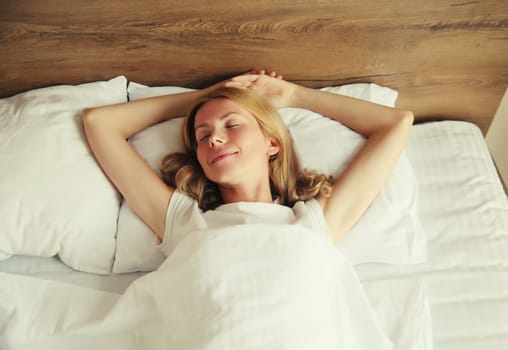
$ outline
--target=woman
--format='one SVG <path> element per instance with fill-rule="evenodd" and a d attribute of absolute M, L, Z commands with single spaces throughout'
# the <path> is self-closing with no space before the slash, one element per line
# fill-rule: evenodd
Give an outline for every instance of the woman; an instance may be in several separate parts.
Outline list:
<path fill-rule="evenodd" d="M 99 163 L 134 211 L 157 235 L 163 241 L 170 226 L 177 228 L 167 221 L 174 217 L 170 211 L 176 207 L 170 205 L 175 194 L 175 187 L 199 200 L 199 205 L 205 209 L 214 208 L 221 204 L 244 202 L 261 202 L 272 203 L 275 197 L 282 198 L 282 204 L 291 205 L 300 200 L 306 200 L 314 196 L 321 210 L 329 232 L 335 242 L 351 228 L 374 199 L 391 172 L 405 144 L 414 117 L 411 112 L 383 106 L 347 97 L 303 87 L 283 80 L 275 73 L 262 70 L 232 78 L 203 90 L 152 98 L 115 105 L 84 110 L 83 120 L 87 139 Z M 246 91 L 264 100 L 274 108 L 295 107 L 308 109 L 340 122 L 366 137 L 366 141 L 344 172 L 334 182 L 329 192 L 326 178 L 310 173 L 312 194 L 297 195 L 298 190 L 293 183 L 295 174 L 287 175 L 279 171 L 277 176 L 288 176 L 274 181 L 273 160 L 285 153 L 287 162 L 291 160 L 292 149 L 277 127 L 269 134 L 267 124 L 274 126 L 281 121 L 263 122 L 241 105 L 242 97 L 235 98 L 231 93 L 212 95 L 224 88 Z M 208 204 L 204 203 L 197 190 L 185 190 L 185 185 L 178 186 L 177 171 L 169 169 L 169 187 L 130 146 L 126 139 L 149 126 L 168 119 L 185 115 L 192 106 L 196 106 L 187 117 L 185 138 L 188 151 L 193 153 L 199 164 L 197 171 L 201 170 L 209 181 L 201 192 L 208 192 Z M 166 167 L 179 168 L 182 164 L 174 165 L 169 157 Z M 273 115 L 269 109 L 266 115 Z"/>
<path fill-rule="evenodd" d="M 85 110 L 83 119 L 87 138 L 101 166 L 135 211 L 163 241 L 162 247 L 168 258 L 158 269 L 133 282 L 122 296 L 48 281 L 42 282 L 19 276 L 3 276 L 3 281 L 9 288 L 0 289 L 4 302 L 0 314 L 0 343 L 43 349 L 93 348 L 152 349 L 393 349 L 392 343 L 383 333 L 352 266 L 329 241 L 332 236 L 336 241 L 351 227 L 369 205 L 388 176 L 404 145 L 413 118 L 411 113 L 307 88 L 278 79 L 277 74 L 260 71 L 251 74 L 241 75 L 201 91 L 159 97 Z M 366 136 L 367 140 L 348 167 L 331 186 L 323 176 L 311 172 L 300 174 L 287 133 L 273 109 L 289 106 L 306 108 L 337 120 Z M 128 144 L 127 138 L 152 124 L 184 114 L 194 106 L 186 121 L 186 146 L 191 155 L 169 156 L 163 169 L 176 188 L 165 183 Z"/>

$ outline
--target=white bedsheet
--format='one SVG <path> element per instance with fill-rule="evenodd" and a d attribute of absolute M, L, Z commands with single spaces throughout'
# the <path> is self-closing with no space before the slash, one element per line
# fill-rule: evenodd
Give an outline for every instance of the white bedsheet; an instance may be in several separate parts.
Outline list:
<path fill-rule="evenodd" d="M 427 236 L 429 260 L 425 270 L 419 275 L 427 281 L 433 324 L 435 350 L 497 350 L 508 349 L 508 201 L 480 130 L 475 125 L 463 122 L 448 121 L 423 125 L 414 128 L 407 149 L 412 164 L 416 171 L 420 188 L 420 213 Z"/>
<path fill-rule="evenodd" d="M 32 257 L 16 256 L 0 264 L 2 271 L 34 277 L 29 279 L 17 278 L 9 274 L 10 283 L 11 287 L 16 286 L 21 290 L 37 290 L 37 295 L 43 306 L 48 304 L 47 296 L 52 296 L 52 291 L 55 287 L 59 290 L 73 289 L 69 294 L 73 294 L 78 301 L 69 300 L 66 296 L 60 300 L 68 301 L 67 306 L 59 303 L 59 308 L 68 308 L 75 311 L 79 314 L 83 310 L 96 310 L 105 307 L 94 298 L 101 296 L 113 302 L 117 300 L 119 294 L 123 293 L 131 283 L 146 273 L 119 274 L 107 276 L 91 274 L 76 271 L 63 264 L 56 258 L 51 259 Z M 383 331 L 395 345 L 396 350 L 432 350 L 432 325 L 426 285 L 421 277 L 403 279 L 391 279 L 362 282 L 363 287 Z M 62 288 L 49 284 L 43 280 L 57 281 L 61 282 Z M 93 290 L 90 292 L 73 288 L 72 285 L 84 287 Z M 4 278 L 8 275 L 1 275 L 0 278 Z M 103 294 L 94 292 L 108 292 Z"/>
<path fill-rule="evenodd" d="M 352 266 L 329 241 L 298 225 L 255 225 L 249 224 L 204 233 L 192 233 L 180 243 L 158 271 L 146 275 L 132 284 L 122 296 L 49 281 L 44 281 L 24 276 L 2 273 L 0 277 L 0 348 L 5 350 L 22 348 L 53 349 L 109 349 L 113 348 L 132 349 L 351 349 L 392 349 L 392 344 L 383 334 Z"/>
<path fill-rule="evenodd" d="M 119 294 L 123 293 L 132 282 L 145 274 L 144 272 L 140 272 L 117 274 L 108 274 L 110 275 L 88 273 L 75 270 L 63 263 L 57 256 L 49 258 L 15 255 L 4 261 L 0 261 L 0 271 L 10 273 L 36 277 L 40 279 L 44 279 L 58 281 L 70 284 Z"/>
<path fill-rule="evenodd" d="M 432 318 L 434 349 L 439 350 L 508 350 L 508 201 L 505 194 L 480 130 L 473 124 L 455 121 L 445 121 L 414 126 L 406 149 L 417 176 L 420 189 L 419 210 L 427 237 L 428 263 L 410 268 L 401 266 L 365 265 L 356 268 L 360 278 L 364 283 L 375 281 L 390 283 L 415 278 L 421 279 L 427 286 Z"/>

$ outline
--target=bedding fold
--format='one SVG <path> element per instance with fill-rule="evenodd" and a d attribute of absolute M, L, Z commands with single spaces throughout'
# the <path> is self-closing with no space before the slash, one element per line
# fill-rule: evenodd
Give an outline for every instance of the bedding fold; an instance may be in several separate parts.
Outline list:
<path fill-rule="evenodd" d="M 0 348 L 5 349 L 48 349 L 79 348 L 109 349 L 120 346 L 124 349 L 237 349 L 241 348 L 258 349 L 393 349 L 392 344 L 383 333 L 352 266 L 329 241 L 298 225 L 259 225 L 245 225 L 210 231 L 206 234 L 195 232 L 186 237 L 175 249 L 158 270 L 137 280 L 121 295 L 4 273 L 0 277 Z"/>

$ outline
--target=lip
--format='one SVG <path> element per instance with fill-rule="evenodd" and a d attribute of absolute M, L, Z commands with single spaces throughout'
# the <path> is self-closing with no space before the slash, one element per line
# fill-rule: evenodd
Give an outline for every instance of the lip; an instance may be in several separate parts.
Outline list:
<path fill-rule="evenodd" d="M 228 152 L 222 153 L 218 155 L 211 160 L 211 163 L 212 165 L 225 159 L 229 158 L 238 154 L 237 150 L 236 152 Z"/>

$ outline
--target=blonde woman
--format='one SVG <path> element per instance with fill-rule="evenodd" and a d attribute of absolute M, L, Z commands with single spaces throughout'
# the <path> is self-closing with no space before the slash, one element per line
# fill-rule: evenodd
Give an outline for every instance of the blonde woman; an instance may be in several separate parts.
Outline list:
<path fill-rule="evenodd" d="M 14 284 L 2 296 L 7 302 L 5 312 L 0 313 L 0 343 L 24 344 L 35 348 L 60 349 L 83 347 L 98 349 L 121 347 L 125 349 L 318 349 L 392 350 L 393 345 L 381 328 L 352 266 L 332 243 L 345 234 L 371 203 L 390 173 L 404 146 L 413 118 L 412 113 L 306 88 L 283 80 L 275 74 L 260 71 L 235 77 L 203 90 L 84 110 L 83 119 L 86 136 L 99 163 L 134 211 L 149 225 L 162 241 L 161 248 L 168 258 L 158 269 L 133 282 L 121 296 L 48 281 L 34 284 L 39 292 L 32 296 L 31 280 L 17 276 L 7 279 L 7 284 Z M 300 170 L 289 135 L 275 109 L 288 106 L 307 108 L 341 122 L 365 136 L 367 140 L 344 172 L 332 183 L 326 175 Z M 129 137 L 155 123 L 186 114 L 184 138 L 187 152 L 166 157 L 162 169 L 163 181 L 126 141 Z M 17 310 L 34 310 L 35 314 Z"/>
<path fill-rule="evenodd" d="M 311 220 L 310 228 L 316 230 L 336 241 L 351 228 L 374 199 L 391 172 L 405 144 L 414 117 L 411 112 L 382 106 L 364 101 L 308 88 L 285 81 L 274 72 L 257 71 L 235 77 L 203 90 L 145 99 L 116 105 L 86 109 L 83 118 L 87 139 L 100 165 L 134 211 L 157 235 L 163 243 L 163 249 L 168 254 L 186 234 L 196 228 L 205 229 L 221 221 L 224 226 L 267 219 L 261 217 L 256 219 L 256 207 L 252 208 L 251 216 L 230 218 L 215 209 L 234 203 L 264 203 L 286 207 L 294 212 L 283 217 L 287 224 L 298 223 L 302 220 Z M 364 136 L 366 141 L 345 171 L 332 183 L 328 176 L 300 169 L 289 135 L 275 109 L 284 107 L 298 107 L 314 111 L 342 123 Z M 168 155 L 162 167 L 164 181 L 154 172 L 126 141 L 129 137 L 153 124 L 186 114 L 184 136 L 187 154 Z"/>

